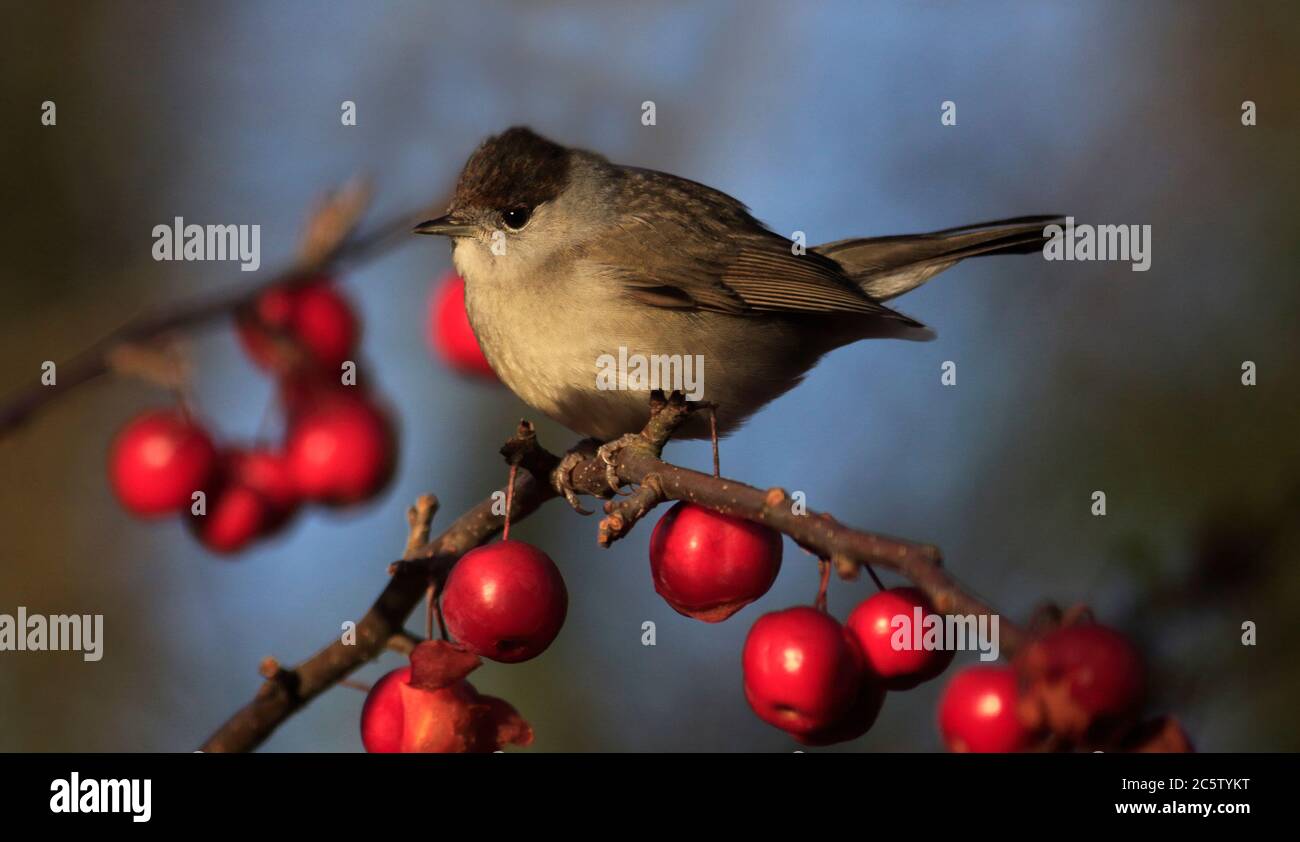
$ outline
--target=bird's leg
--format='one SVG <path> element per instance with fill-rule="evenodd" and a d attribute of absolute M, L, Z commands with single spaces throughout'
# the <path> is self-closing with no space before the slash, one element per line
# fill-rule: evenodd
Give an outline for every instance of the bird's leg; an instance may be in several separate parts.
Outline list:
<path fill-rule="evenodd" d="M 710 403 L 705 403 L 700 408 L 706 409 L 709 413 L 710 429 L 710 434 L 712 449 L 713 471 L 714 477 L 720 477 L 719 439 L 717 421 L 717 408 L 716 404 Z"/>
<path fill-rule="evenodd" d="M 619 493 L 622 485 L 617 475 L 616 458 L 619 451 L 630 448 L 659 459 L 665 445 L 688 415 L 695 410 L 705 408 L 712 409 L 713 405 L 701 402 L 688 402 L 681 391 L 674 391 L 666 396 L 662 390 L 652 390 L 650 397 L 650 407 L 649 418 L 643 430 L 638 433 L 626 434 L 603 445 L 596 452 L 605 466 L 605 482 L 615 493 Z"/>
<path fill-rule="evenodd" d="M 618 478 L 616 461 L 618 452 L 626 448 L 631 448 L 641 450 L 657 457 L 660 453 L 642 433 L 630 433 L 606 443 L 598 448 L 597 454 L 605 466 L 605 479 L 610 489 L 616 493 L 621 493 L 622 484 Z"/>
<path fill-rule="evenodd" d="M 572 476 L 573 470 L 595 454 L 605 467 L 604 476 L 608 488 L 615 494 L 623 493 L 617 470 L 617 454 L 627 448 L 658 458 L 664 446 L 690 412 L 703 406 L 687 402 L 682 392 L 676 391 L 667 396 L 658 389 L 651 393 L 649 418 L 644 429 L 638 433 L 629 433 L 605 443 L 597 439 L 585 439 L 566 452 L 550 475 L 553 486 L 577 512 L 584 514 L 591 514 L 580 505 Z"/>
<path fill-rule="evenodd" d="M 558 493 L 562 494 L 571 507 L 580 514 L 587 515 L 593 514 L 590 510 L 586 510 L 581 504 L 572 480 L 572 470 L 591 456 L 602 445 L 599 439 L 589 438 L 581 441 L 565 453 L 551 475 L 553 486 Z"/>

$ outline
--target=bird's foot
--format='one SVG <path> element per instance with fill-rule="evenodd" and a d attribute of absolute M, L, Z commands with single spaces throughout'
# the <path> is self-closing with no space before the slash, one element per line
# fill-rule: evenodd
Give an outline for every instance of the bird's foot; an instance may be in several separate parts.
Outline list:
<path fill-rule="evenodd" d="M 619 480 L 617 472 L 617 458 L 618 452 L 624 449 L 636 449 L 657 456 L 657 452 L 651 443 L 640 433 L 629 433 L 602 445 L 598 448 L 597 453 L 605 467 L 605 480 L 610 489 L 617 494 L 623 494 L 621 490 L 623 483 Z"/>
<path fill-rule="evenodd" d="M 573 510 L 583 515 L 589 515 L 593 513 L 582 506 L 572 479 L 572 470 L 592 456 L 601 443 L 599 439 L 584 439 L 564 454 L 551 476 L 554 489 L 563 496 Z"/>

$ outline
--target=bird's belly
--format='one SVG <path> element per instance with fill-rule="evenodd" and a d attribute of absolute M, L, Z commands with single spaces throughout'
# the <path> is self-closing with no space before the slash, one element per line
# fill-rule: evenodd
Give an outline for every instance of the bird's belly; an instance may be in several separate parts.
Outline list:
<path fill-rule="evenodd" d="M 644 394 L 636 398 L 625 392 L 599 390 L 596 383 L 596 360 L 604 352 L 578 314 L 553 302 L 532 300 L 528 290 L 516 288 L 513 295 L 499 297 L 492 288 L 477 287 L 472 281 L 467 283 L 466 304 L 472 325 L 487 359 L 502 381 L 525 403 L 569 428 L 593 437 L 610 438 L 639 428 L 644 423 L 647 405 Z"/>
<path fill-rule="evenodd" d="M 601 390 L 596 383 L 596 360 L 601 354 L 574 335 L 575 326 L 540 317 L 528 326 L 505 337 L 487 328 L 480 336 L 485 354 L 505 384 L 524 402 L 569 428 L 587 435 L 606 439 L 639 429 L 644 424 L 647 408 L 646 396 L 619 390 Z"/>
<path fill-rule="evenodd" d="M 730 432 L 761 406 L 795 385 L 820 353 L 798 348 L 798 336 L 773 325 L 723 325 L 715 320 L 728 317 L 696 315 L 606 301 L 603 307 L 558 306 L 551 298 L 519 284 L 504 294 L 501 287 L 476 285 L 470 277 L 465 295 L 470 319 L 486 357 L 503 382 L 527 404 L 576 432 L 606 440 L 641 429 L 647 420 L 650 389 L 681 390 L 689 397 L 717 404 L 720 432 Z M 708 436 L 708 420 L 701 417 L 680 430 L 679 437 L 695 438 Z"/>

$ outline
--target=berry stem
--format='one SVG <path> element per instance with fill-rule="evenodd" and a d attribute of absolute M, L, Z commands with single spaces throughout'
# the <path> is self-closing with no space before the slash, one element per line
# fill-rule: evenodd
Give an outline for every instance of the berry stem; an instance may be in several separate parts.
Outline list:
<path fill-rule="evenodd" d="M 511 522 L 511 512 L 513 504 L 514 491 L 518 468 L 518 464 L 512 463 L 510 467 L 506 492 L 504 523 L 502 533 L 502 541 L 509 540 L 509 534 Z"/>
<path fill-rule="evenodd" d="M 444 641 L 450 640 L 446 625 L 443 616 L 441 606 L 435 599 L 435 614 L 439 628 L 440 638 Z"/>
<path fill-rule="evenodd" d="M 447 641 L 449 638 L 438 597 L 439 590 L 436 577 L 431 575 L 426 592 L 425 638 L 429 640 L 433 639 L 433 625 L 436 617 L 439 634 L 442 640 Z"/>
<path fill-rule="evenodd" d="M 820 580 L 819 587 L 815 603 L 815 607 L 820 611 L 828 614 L 827 597 L 830 578 L 831 566 L 829 559 L 819 558 L 818 563 L 820 574 Z"/>
<path fill-rule="evenodd" d="M 879 591 L 885 591 L 887 589 L 870 564 L 863 562 L 861 565 L 867 572 Z"/>
<path fill-rule="evenodd" d="M 432 639 L 433 633 L 433 621 L 435 612 L 436 598 L 436 583 L 431 575 L 426 591 L 425 620 L 425 639 Z"/>
<path fill-rule="evenodd" d="M 713 466 L 713 475 L 715 478 L 720 477 L 720 468 L 719 445 L 716 411 L 716 406 L 710 405 L 709 410 L 710 426 Z"/>

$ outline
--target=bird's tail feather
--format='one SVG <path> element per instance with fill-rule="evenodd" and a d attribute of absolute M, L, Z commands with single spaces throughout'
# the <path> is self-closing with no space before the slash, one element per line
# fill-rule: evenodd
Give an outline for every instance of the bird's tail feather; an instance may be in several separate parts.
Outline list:
<path fill-rule="evenodd" d="M 969 257 L 991 254 L 1028 253 L 1041 250 L 1046 240 L 1043 234 L 1045 225 L 1064 222 L 1061 216 L 1026 216 L 919 234 L 841 240 L 813 247 L 815 251 L 838 262 L 863 291 L 878 301 L 884 301 L 914 289 L 936 274 Z"/>

